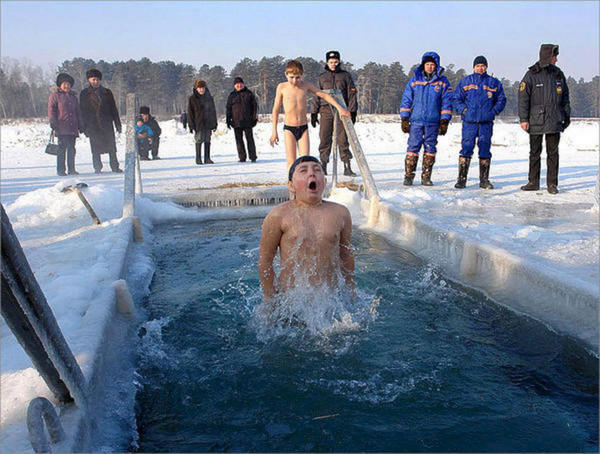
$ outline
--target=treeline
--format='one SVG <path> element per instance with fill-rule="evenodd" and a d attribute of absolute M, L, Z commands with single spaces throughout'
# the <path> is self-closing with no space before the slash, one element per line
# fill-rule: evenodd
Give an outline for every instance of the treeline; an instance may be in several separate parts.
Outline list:
<path fill-rule="evenodd" d="M 186 108 L 195 79 L 205 79 L 213 96 L 219 113 L 223 115 L 227 96 L 232 90 L 233 77 L 241 76 L 247 85 L 257 96 L 261 113 L 270 113 L 274 99 L 277 84 L 285 80 L 284 70 L 287 60 L 282 55 L 254 60 L 246 58 L 237 63 L 229 74 L 222 66 L 203 65 L 199 68 L 186 64 L 177 64 L 171 61 L 152 62 L 148 59 L 109 62 L 80 58 L 65 61 L 58 67 L 45 70 L 26 61 L 22 62 L 12 59 L 4 59 L 0 67 L 0 118 L 45 117 L 48 95 L 48 87 L 53 85 L 57 72 L 66 72 L 75 78 L 74 90 L 79 91 L 87 86 L 86 71 L 91 68 L 98 68 L 103 74 L 102 84 L 112 90 L 120 112 L 124 114 L 127 93 L 137 93 L 141 103 L 150 106 L 153 113 L 160 116 L 177 114 Z M 351 73 L 358 89 L 359 113 L 398 114 L 404 89 L 416 65 L 406 70 L 398 61 L 388 65 L 371 62 L 358 69 L 350 63 L 344 62 L 342 67 Z M 589 82 L 568 77 L 572 112 L 574 117 L 600 117 L 600 77 L 596 76 Z M 508 101 L 502 116 L 517 116 L 517 100 L 519 81 L 512 81 L 495 75 L 501 79 Z M 299 57 L 304 67 L 305 79 L 314 83 L 326 64 L 311 58 Z M 471 73 L 470 69 L 455 69 L 455 65 L 447 64 L 445 73 L 454 88 L 460 79 Z"/>

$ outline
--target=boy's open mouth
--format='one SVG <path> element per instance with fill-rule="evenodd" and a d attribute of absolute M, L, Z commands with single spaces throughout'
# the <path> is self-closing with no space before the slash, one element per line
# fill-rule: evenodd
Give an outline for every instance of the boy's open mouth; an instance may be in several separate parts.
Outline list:
<path fill-rule="evenodd" d="M 317 189 L 317 185 L 315 181 L 311 181 L 308 186 L 309 189 L 311 190 L 315 190 Z"/>

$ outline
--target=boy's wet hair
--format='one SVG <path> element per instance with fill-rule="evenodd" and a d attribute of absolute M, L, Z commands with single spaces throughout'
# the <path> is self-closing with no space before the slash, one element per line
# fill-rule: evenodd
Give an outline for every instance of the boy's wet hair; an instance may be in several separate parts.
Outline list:
<path fill-rule="evenodd" d="M 287 63 L 285 70 L 285 73 L 288 74 L 288 73 L 296 75 L 296 74 L 303 75 L 303 72 L 304 73 L 302 64 L 297 60 L 292 60 Z"/>
<path fill-rule="evenodd" d="M 304 162 L 315 162 L 320 164 L 320 162 L 316 157 L 308 155 L 305 155 L 300 157 L 296 159 L 292 165 L 290 167 L 288 177 L 289 181 L 292 181 L 293 174 L 295 170 L 298 165 Z"/>

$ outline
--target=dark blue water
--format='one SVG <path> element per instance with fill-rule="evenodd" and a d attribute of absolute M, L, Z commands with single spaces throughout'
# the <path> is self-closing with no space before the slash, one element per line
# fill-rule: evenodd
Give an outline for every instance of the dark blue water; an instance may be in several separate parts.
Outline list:
<path fill-rule="evenodd" d="M 445 280 L 434 268 L 376 235 L 355 230 L 354 237 L 359 303 L 348 309 L 347 318 L 320 333 L 310 334 L 301 324 L 272 333 L 253 312 L 260 299 L 256 266 L 261 220 L 160 226 L 154 230 L 157 268 L 146 305 L 148 320 L 141 329 L 138 370 L 141 386 L 137 399 L 140 452 L 244 451 L 249 452 L 345 451 L 548 452 L 598 451 L 598 361 L 572 339 L 555 334 L 537 322 L 518 316 L 475 293 Z"/>

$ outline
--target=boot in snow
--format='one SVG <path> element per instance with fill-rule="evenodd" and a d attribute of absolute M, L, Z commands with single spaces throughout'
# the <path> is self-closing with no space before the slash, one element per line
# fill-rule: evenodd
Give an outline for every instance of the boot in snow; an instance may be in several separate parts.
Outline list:
<path fill-rule="evenodd" d="M 471 158 L 460 156 L 459 158 L 458 177 L 456 185 L 455 183 L 455 188 L 462 189 L 466 187 L 468 172 L 470 164 Z"/>
<path fill-rule="evenodd" d="M 431 155 L 425 154 L 423 160 L 422 167 L 422 171 L 421 184 L 425 186 L 433 186 L 431 179 L 432 169 L 435 162 L 435 155 Z"/>
<path fill-rule="evenodd" d="M 204 146 L 204 158 L 205 164 L 214 164 L 214 163 L 210 158 L 210 142 L 206 142 Z"/>
<path fill-rule="evenodd" d="M 353 177 L 357 175 L 352 171 L 349 160 L 346 161 L 344 161 L 344 176 L 349 176 Z"/>
<path fill-rule="evenodd" d="M 491 159 L 479 159 L 480 181 L 480 188 L 489 189 L 493 189 L 494 187 L 489 180 L 489 176 L 490 166 Z"/>
<path fill-rule="evenodd" d="M 196 156 L 196 161 L 195 161 L 197 165 L 201 165 L 203 164 L 201 156 L 201 149 L 202 145 L 201 143 L 197 143 L 195 144 Z"/>
<path fill-rule="evenodd" d="M 405 177 L 403 185 L 408 186 L 412 186 L 414 178 L 418 160 L 418 155 L 407 154 L 405 160 Z"/>

